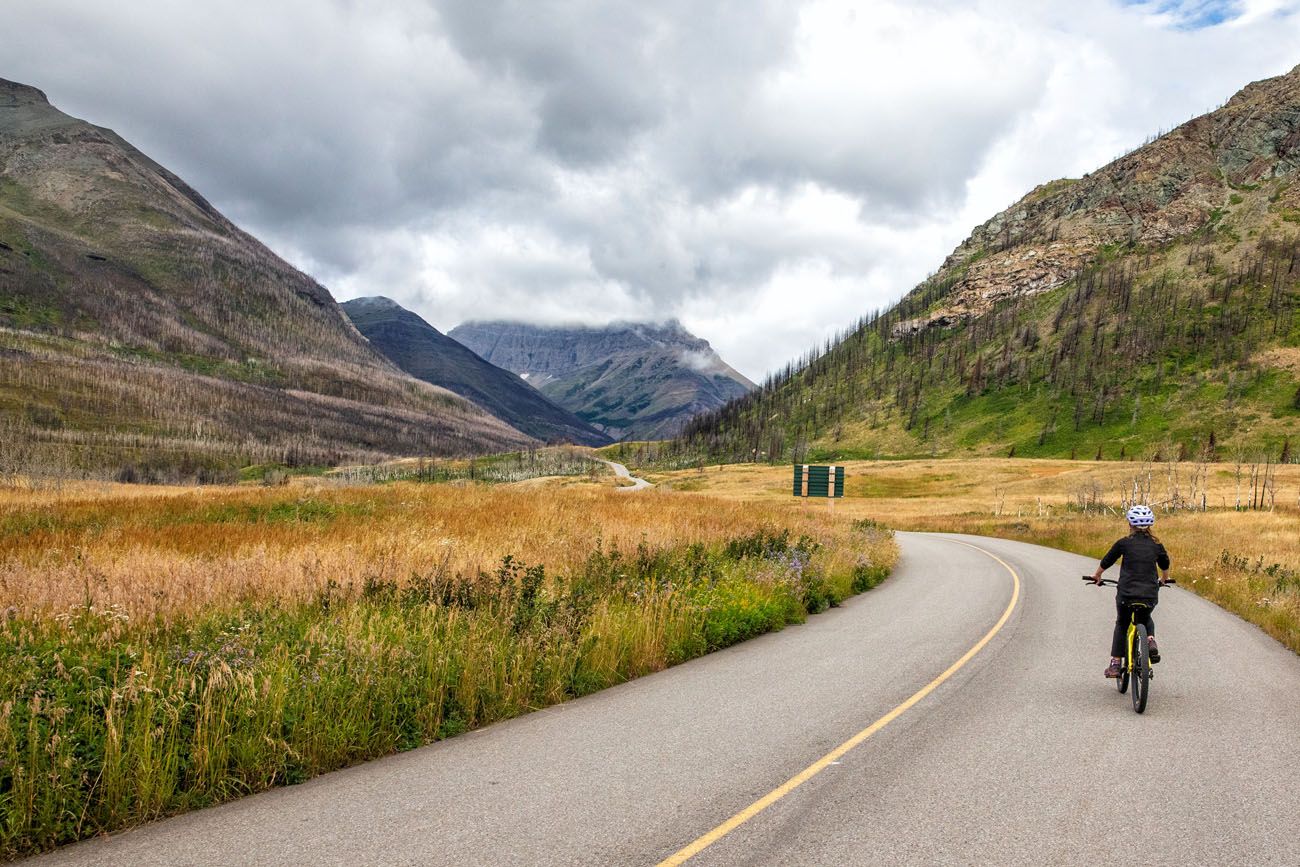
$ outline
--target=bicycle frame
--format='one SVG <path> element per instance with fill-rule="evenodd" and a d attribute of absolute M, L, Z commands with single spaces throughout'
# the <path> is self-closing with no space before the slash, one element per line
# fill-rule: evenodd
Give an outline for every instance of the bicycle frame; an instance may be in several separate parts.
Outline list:
<path fill-rule="evenodd" d="M 1150 609 L 1150 607 L 1142 603 L 1131 603 L 1129 606 L 1131 610 L 1130 615 L 1130 623 L 1128 627 L 1126 641 L 1126 653 L 1125 670 L 1131 675 L 1133 671 L 1137 654 L 1136 642 L 1138 634 L 1136 617 L 1137 609 Z"/>

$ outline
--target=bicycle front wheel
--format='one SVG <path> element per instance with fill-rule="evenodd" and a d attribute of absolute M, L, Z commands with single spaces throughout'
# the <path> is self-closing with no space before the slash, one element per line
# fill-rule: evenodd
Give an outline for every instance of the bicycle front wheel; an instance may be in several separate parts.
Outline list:
<path fill-rule="evenodd" d="M 1145 626 L 1138 624 L 1135 630 L 1134 647 L 1130 648 L 1133 661 L 1132 682 L 1132 699 L 1135 712 L 1140 714 L 1145 711 L 1148 698 L 1151 671 L 1150 666 L 1147 630 Z"/>

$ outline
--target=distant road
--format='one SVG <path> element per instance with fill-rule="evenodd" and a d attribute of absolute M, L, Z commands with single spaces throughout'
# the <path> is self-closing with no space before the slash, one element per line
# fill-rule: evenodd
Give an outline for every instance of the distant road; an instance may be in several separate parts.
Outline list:
<path fill-rule="evenodd" d="M 1095 561 L 1026 544 L 973 537 L 899 534 L 903 556 L 895 576 L 875 590 L 797 626 L 564 705 L 424 748 L 107 839 L 77 845 L 36 862 L 43 865 L 277 865 L 656 864 L 742 811 L 913 697 L 980 642 L 1008 609 L 1017 572 L 1020 594 L 1003 627 L 951 677 L 856 747 L 688 862 L 703 865 L 797 864 L 1288 865 L 1300 864 L 1300 659 L 1241 620 L 1179 588 L 1164 592 L 1156 616 L 1163 655 L 1146 715 L 1138 716 L 1102 675 L 1113 616 L 1113 589 L 1088 588 L 1078 579 Z"/>
<path fill-rule="evenodd" d="M 604 462 L 610 466 L 614 471 L 617 477 L 631 480 L 635 484 L 628 486 L 621 486 L 618 490 L 627 491 L 639 491 L 653 486 L 652 483 L 640 478 L 633 477 L 627 467 L 621 463 L 605 460 Z"/>

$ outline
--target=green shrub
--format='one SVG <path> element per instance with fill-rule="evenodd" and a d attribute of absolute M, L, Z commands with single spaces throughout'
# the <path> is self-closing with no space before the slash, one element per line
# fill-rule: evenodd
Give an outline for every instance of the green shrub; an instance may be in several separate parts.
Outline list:
<path fill-rule="evenodd" d="M 16 856 L 276 786 L 446 737 L 591 691 L 781 628 L 878 582 L 888 571 L 884 564 L 857 563 L 851 574 L 826 574 L 816 539 L 773 529 L 718 545 L 652 549 L 643 543 L 633 553 L 599 546 L 572 575 L 555 576 L 508 555 L 493 573 L 415 575 L 405 581 L 369 574 L 351 597 L 329 582 L 314 599 L 286 607 L 251 603 L 170 623 L 132 621 L 116 609 L 80 608 L 56 619 L 0 614 L 0 857 Z M 341 507 L 306 499 L 270 508 L 209 508 L 203 519 L 215 522 L 331 521 Z"/>
<path fill-rule="evenodd" d="M 888 568 L 867 563 L 860 563 L 854 566 L 851 588 L 853 593 L 857 594 L 865 592 L 879 585 L 890 574 Z"/>

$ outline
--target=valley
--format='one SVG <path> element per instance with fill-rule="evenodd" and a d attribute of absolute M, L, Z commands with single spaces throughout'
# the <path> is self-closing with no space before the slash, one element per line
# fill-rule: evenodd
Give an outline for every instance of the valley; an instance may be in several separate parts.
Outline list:
<path fill-rule="evenodd" d="M 374 40 L 397 58 L 405 44 L 433 58 L 438 74 L 411 98 L 408 63 L 293 106 L 279 95 L 340 65 L 320 37 L 321 69 L 264 76 L 268 93 L 210 105 L 140 128 L 224 196 L 213 201 L 120 134 L 64 112 L 34 86 L 0 78 L 0 858 L 72 863 L 286 862 L 734 863 L 1099 863 L 1112 843 L 1091 832 L 1136 810 L 1176 863 L 1266 863 L 1290 844 L 1300 648 L 1300 67 L 1250 83 L 1219 105 L 1084 173 L 1045 182 L 968 231 L 979 198 L 1048 166 L 1050 100 L 1004 117 L 969 93 L 961 110 L 897 98 L 848 116 L 758 59 L 784 46 L 801 57 L 812 18 L 786 21 L 741 55 L 757 71 L 752 92 L 707 80 L 701 58 L 671 55 L 633 76 L 669 31 L 624 46 L 625 20 L 571 58 L 569 40 L 587 17 L 433 6 L 424 20 Z M 1166 591 L 1171 653 L 1141 739 L 1099 677 L 1113 601 L 1078 578 L 1127 529 L 1127 508 L 1151 507 L 1179 585 Z M 240 147 L 196 135 L 205 113 L 255 115 L 261 101 L 300 124 Z M 792 464 L 843 465 L 843 499 L 793 498 Z M 1168 800 L 1133 807 L 1114 787 L 1132 772 L 1168 786 Z M 937 239 L 951 251 L 926 278 L 893 248 Z M 703 130 L 666 127 L 710 87 Z M 804 125 L 817 129 L 816 159 L 784 166 Z M 774 346 L 821 334 L 799 358 L 773 362 Z M 776 108 L 789 90 L 825 122 Z M 211 203 L 267 229 L 265 244 Z M 766 148 L 752 113 L 783 131 Z M 404 93 L 418 108 L 387 127 Z M 474 98 L 448 111 L 443 97 L 462 88 Z M 1102 753 L 1075 723 L 1115 744 Z"/>
<path fill-rule="evenodd" d="M 509 734 L 492 723 L 648 674 L 847 603 L 790 641 L 884 640 L 908 621 L 888 612 L 929 598 L 928 624 L 944 597 L 986 629 L 987 605 L 969 605 L 970 582 L 988 571 L 941 540 L 891 530 L 974 533 L 1070 550 L 1095 558 L 1123 530 L 1116 510 L 1135 493 L 1153 502 L 1203 495 L 1208 509 L 1162 510 L 1157 530 L 1171 552 L 1180 590 L 1204 596 L 1300 651 L 1300 476 L 1291 465 L 1271 468 L 1264 508 L 1248 509 L 1264 478 L 1259 467 L 1012 459 L 849 462 L 845 497 L 833 506 L 791 498 L 788 466 L 718 465 L 669 472 L 628 462 L 656 487 L 639 493 L 619 490 L 608 471 L 508 481 L 530 458 L 503 458 L 496 483 L 485 472 L 435 483 L 405 462 L 370 481 L 347 473 L 290 478 L 284 485 L 188 488 L 76 482 L 0 493 L 0 589 L 11 604 L 3 619 L 4 691 L 16 699 L 0 716 L 0 760 L 42 770 L 17 790 L 33 807 L 3 840 L 9 854 L 30 853 L 98 831 L 124 828 L 490 726 L 491 743 Z M 70 864 L 135 847 L 174 846 L 187 839 L 164 822 L 143 833 L 99 842 L 110 848 L 64 850 Z M 1206 653 L 1186 631 L 1186 601 L 1171 598 L 1161 609 L 1168 643 L 1185 663 Z M 1089 560 L 1032 578 L 1040 587 L 1030 599 L 1088 593 L 1076 585 Z M 1036 657 L 1058 678 L 1101 654 L 1089 644 L 1064 670 L 1051 661 L 1074 645 L 1040 635 Z M 737 656 L 644 689 L 672 689 L 712 671 L 702 686 L 718 696 L 717 665 L 734 676 Z M 898 562 L 888 602 L 849 598 L 882 582 Z M 1160 693 L 1176 715 L 1182 703 L 1178 667 Z M 842 617 L 882 619 L 867 635 L 844 632 Z M 417 763 L 477 750 L 475 740 L 446 752 L 412 754 Z M 531 458 L 537 470 L 567 466 L 576 456 Z M 260 834 L 263 805 L 242 822 L 239 834 Z M 891 654 L 933 675 L 931 655 Z M 987 693 L 963 689 L 944 693 L 947 707 Z M 544 727 L 550 740 L 566 738 L 565 716 Z M 73 804 L 85 813 L 76 826 L 57 821 Z M 390 846 L 419 845 L 418 838 L 394 830 Z M 1099 616 L 1080 610 L 1086 640 Z M 924 567 L 914 559 L 920 551 L 943 556 Z M 462 844 L 481 847 L 497 837 L 477 835 Z M 736 687 L 765 707 L 764 692 Z M 665 850 L 676 825 L 664 818 Z M 726 706 L 749 706 L 727 690 Z M 785 709 L 767 715 L 789 728 Z M 73 747 L 104 744 L 102 756 Z M 198 826 L 221 820 L 205 810 Z M 1034 547 L 1034 557 L 1066 556 Z M 353 777 L 329 778 L 330 790 Z"/>

